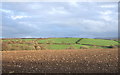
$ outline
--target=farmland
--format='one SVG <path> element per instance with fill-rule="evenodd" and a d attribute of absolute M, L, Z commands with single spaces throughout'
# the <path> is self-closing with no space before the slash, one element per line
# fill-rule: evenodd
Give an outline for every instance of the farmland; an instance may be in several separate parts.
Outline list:
<path fill-rule="evenodd" d="M 50 50 L 48 49 L 54 50 L 69 49 L 100 49 L 113 48 L 117 48 L 120 43 L 119 41 L 110 40 L 98 39 L 82 38 L 51 38 L 39 39 L 31 38 L 29 39 L 2 39 L 2 48 L 3 52 L 5 50 Z"/>
<path fill-rule="evenodd" d="M 20 38 L 14 39 L 16 38 L 12 39 L 2 39 L 2 72 L 5 73 L 114 73 L 118 72 L 118 49 L 120 42 L 118 41 L 113 40 L 97 39 L 79 38 L 38 38 L 40 39 L 34 38 L 24 39 Z"/>
<path fill-rule="evenodd" d="M 75 49 L 71 49 L 69 50 L 28 50 L 30 51 L 26 50 L 10 51 L 3 51 L 2 54 L 3 55 L 2 58 L 3 63 L 2 66 L 3 69 L 2 70 L 3 73 L 117 73 L 118 71 L 118 50 L 116 49 L 82 49 L 79 50 Z"/>

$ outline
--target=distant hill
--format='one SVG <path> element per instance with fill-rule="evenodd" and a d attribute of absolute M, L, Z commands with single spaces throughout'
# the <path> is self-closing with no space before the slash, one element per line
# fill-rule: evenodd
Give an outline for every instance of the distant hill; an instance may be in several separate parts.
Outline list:
<path fill-rule="evenodd" d="M 102 37 L 100 38 L 93 38 L 96 39 L 104 39 L 113 40 L 118 39 L 118 36 L 117 38 L 115 37 Z M 119 38 L 119 39 L 120 39 L 120 38 Z"/>

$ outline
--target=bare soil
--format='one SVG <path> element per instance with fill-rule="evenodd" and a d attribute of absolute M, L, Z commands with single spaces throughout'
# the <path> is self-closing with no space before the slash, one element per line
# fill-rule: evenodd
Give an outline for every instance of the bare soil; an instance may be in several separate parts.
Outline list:
<path fill-rule="evenodd" d="M 11 51 L 2 51 L 2 72 L 5 73 L 114 73 L 118 72 L 118 49 L 81 49 L 79 50 L 32 50 L 26 51 L 28 50 Z"/>

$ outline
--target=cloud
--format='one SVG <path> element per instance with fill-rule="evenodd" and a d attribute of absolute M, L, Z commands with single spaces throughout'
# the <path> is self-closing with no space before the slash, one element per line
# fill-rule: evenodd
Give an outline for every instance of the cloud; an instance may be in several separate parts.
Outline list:
<path fill-rule="evenodd" d="M 0 9 L 1 12 L 7 13 L 11 13 L 11 11 L 10 10 Z"/>
<path fill-rule="evenodd" d="M 107 36 L 116 37 L 117 35 L 118 30 L 117 32 L 118 27 L 117 20 L 117 7 L 103 7 L 103 5 L 118 5 L 114 3 L 100 2 L 102 3 L 77 2 L 77 1 L 72 2 L 73 1 L 69 2 L 41 2 L 35 3 L 37 2 L 29 3 L 30 2 L 26 3 L 22 2 L 23 3 L 3 3 L 3 8 L 0 9 L 0 12 L 1 10 L 3 14 L 2 15 L 3 21 L 2 19 L 3 33 L 3 37 L 32 37 L 56 37 L 109 37 Z"/>
<path fill-rule="evenodd" d="M 112 14 L 112 11 L 108 10 L 104 10 L 106 11 L 101 11 L 100 14 L 104 15 L 108 15 Z"/>
<path fill-rule="evenodd" d="M 52 15 L 59 14 L 68 14 L 70 13 L 63 8 L 65 7 L 59 7 L 57 8 L 53 7 L 53 9 L 52 7 L 50 11 L 47 12 L 50 14 L 54 14 Z"/>
<path fill-rule="evenodd" d="M 10 10 L 4 9 L 0 9 L 0 12 L 8 14 L 12 14 L 14 13 Z"/>
<path fill-rule="evenodd" d="M 26 15 L 25 14 L 21 12 L 17 13 L 19 15 L 15 15 L 16 13 L 14 11 L 6 9 L 0 9 L 1 12 L 6 14 L 7 16 L 8 14 L 8 18 L 10 18 L 14 20 L 18 19 L 29 18 L 32 16 L 25 16 Z M 23 16 L 21 15 L 25 15 Z"/>
<path fill-rule="evenodd" d="M 25 18 L 30 18 L 30 16 L 11 16 L 9 17 L 13 19 L 13 20 Z"/>
<path fill-rule="evenodd" d="M 110 21 L 109 22 L 113 20 L 115 20 L 117 20 L 113 18 L 115 17 L 112 16 L 116 16 L 118 15 L 113 12 L 114 11 L 107 10 L 103 11 L 98 12 L 100 13 L 100 18 L 106 21 Z"/>
<path fill-rule="evenodd" d="M 21 22 L 17 22 L 21 25 L 26 26 L 34 29 L 38 29 L 39 27 L 37 25 L 30 22 L 20 21 Z"/>
<path fill-rule="evenodd" d="M 109 4 L 105 5 L 102 5 L 99 7 L 104 8 L 113 8 L 117 7 L 117 5 Z"/>
<path fill-rule="evenodd" d="M 71 0 L 68 2 L 70 6 L 74 7 L 78 7 L 79 6 L 78 1 L 79 0 Z"/>
<path fill-rule="evenodd" d="M 70 5 L 74 7 L 78 7 L 79 6 L 78 3 L 73 1 L 74 2 L 69 2 Z"/>
<path fill-rule="evenodd" d="M 83 19 L 82 23 L 84 26 L 84 31 L 86 31 L 86 30 L 93 33 L 96 32 L 96 33 L 99 32 L 97 33 L 109 32 L 108 28 L 104 29 L 105 26 L 107 26 L 107 23 L 104 22 L 99 20 L 93 20 L 87 19 Z M 112 31 L 112 30 L 111 29 L 111 31 Z"/>
<path fill-rule="evenodd" d="M 114 19 L 113 18 L 107 15 L 102 16 L 100 17 L 106 21 L 110 21 Z"/>
<path fill-rule="evenodd" d="M 35 10 L 40 9 L 43 7 L 43 6 L 38 3 L 33 3 L 32 5 L 30 4 L 29 3 L 28 8 L 33 9 L 34 10 L 35 8 Z"/>

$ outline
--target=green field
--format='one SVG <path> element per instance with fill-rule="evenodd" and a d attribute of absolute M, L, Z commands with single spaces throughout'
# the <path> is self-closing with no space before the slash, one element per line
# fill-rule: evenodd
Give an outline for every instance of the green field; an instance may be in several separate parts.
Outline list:
<path fill-rule="evenodd" d="M 40 50 L 44 50 L 49 49 L 54 50 L 69 49 L 91 49 L 106 48 L 116 48 L 116 46 L 120 45 L 120 41 L 108 40 L 100 39 L 80 38 L 48 38 L 46 39 L 5 39 L 1 40 L 3 41 L 3 50 L 33 50 L 35 49 Z M 38 48 L 39 47 L 41 48 Z"/>
<path fill-rule="evenodd" d="M 37 42 L 42 43 L 66 43 L 75 44 L 76 41 L 80 39 L 78 38 L 51 38 L 49 39 L 40 40 Z"/>
<path fill-rule="evenodd" d="M 107 46 L 114 45 L 118 45 L 118 42 L 117 42 L 113 40 L 109 40 L 97 39 L 84 39 L 78 42 L 81 44 L 89 44 L 94 45 Z"/>
<path fill-rule="evenodd" d="M 22 41 L 20 40 L 25 41 L 32 41 L 37 39 L 5 39 L 2 41 Z"/>

